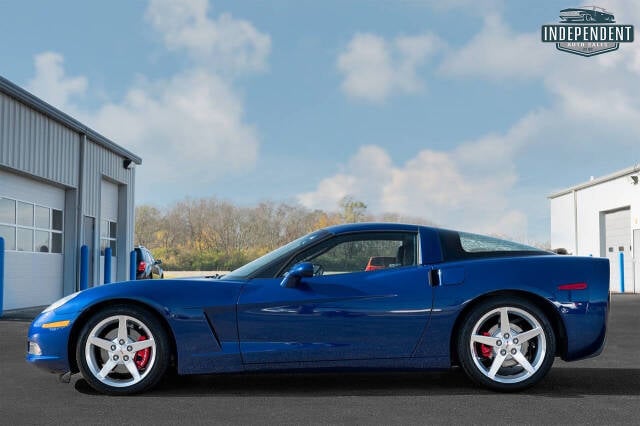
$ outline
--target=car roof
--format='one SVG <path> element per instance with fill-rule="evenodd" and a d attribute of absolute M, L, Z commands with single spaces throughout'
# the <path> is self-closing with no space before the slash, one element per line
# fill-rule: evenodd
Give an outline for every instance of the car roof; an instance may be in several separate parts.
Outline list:
<path fill-rule="evenodd" d="M 347 233 L 352 232 L 373 231 L 416 231 L 421 228 L 434 229 L 438 229 L 419 225 L 411 224 L 393 223 L 371 222 L 362 222 L 360 223 L 354 223 L 337 225 L 324 228 L 329 232 L 336 234 Z"/>

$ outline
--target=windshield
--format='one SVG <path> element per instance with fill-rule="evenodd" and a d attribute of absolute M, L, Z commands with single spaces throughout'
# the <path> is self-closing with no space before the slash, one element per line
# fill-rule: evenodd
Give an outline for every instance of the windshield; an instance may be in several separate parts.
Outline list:
<path fill-rule="evenodd" d="M 275 260 L 292 254 L 300 248 L 318 240 L 330 233 L 325 230 L 319 230 L 299 238 L 266 254 L 263 256 L 231 272 L 223 277 L 222 279 L 232 279 L 245 278 L 250 276 L 270 263 Z"/>

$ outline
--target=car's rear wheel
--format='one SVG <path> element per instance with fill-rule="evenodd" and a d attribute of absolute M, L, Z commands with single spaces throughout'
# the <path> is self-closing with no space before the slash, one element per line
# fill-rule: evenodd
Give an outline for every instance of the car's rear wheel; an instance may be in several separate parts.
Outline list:
<path fill-rule="evenodd" d="M 457 348 L 460 362 L 464 370 L 474 382 L 491 389 L 501 391 L 517 391 L 533 385 L 542 379 L 548 372 L 554 361 L 556 344 L 553 329 L 543 312 L 530 302 L 519 298 L 506 297 L 488 300 L 475 307 L 468 315 L 460 332 Z"/>
<path fill-rule="evenodd" d="M 147 390 L 156 384 L 165 374 L 170 358 L 170 347 L 166 332 L 157 318 L 145 309 L 126 305 L 116 305 L 102 310 L 91 317 L 81 331 L 76 349 L 79 370 L 89 385 L 98 391 L 106 394 L 117 395 L 133 394 Z"/>

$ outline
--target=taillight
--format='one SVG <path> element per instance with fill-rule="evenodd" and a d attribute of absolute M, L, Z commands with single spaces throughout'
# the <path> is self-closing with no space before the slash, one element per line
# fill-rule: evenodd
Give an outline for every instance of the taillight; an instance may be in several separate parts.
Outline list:
<path fill-rule="evenodd" d="M 144 261 L 140 261 L 138 265 L 138 272 L 144 272 L 146 267 L 146 263 Z"/>

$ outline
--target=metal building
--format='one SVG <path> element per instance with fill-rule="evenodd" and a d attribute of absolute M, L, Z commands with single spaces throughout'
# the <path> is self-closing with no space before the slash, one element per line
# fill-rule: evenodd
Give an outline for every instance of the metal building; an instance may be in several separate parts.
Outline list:
<path fill-rule="evenodd" d="M 549 196 L 551 212 L 551 247 L 556 248 L 566 248 L 570 254 L 588 256 L 609 257 L 611 275 L 610 288 L 611 292 L 640 293 L 640 166 L 635 166 L 559 191 Z"/>
<path fill-rule="evenodd" d="M 112 248 L 112 277 L 121 281 L 128 276 L 129 252 L 133 246 L 135 164 L 141 164 L 141 158 L 118 145 L 4 78 L 0 77 L 0 236 L 5 239 L 4 309 L 10 309 L 44 305 L 79 289 L 80 271 L 80 248 L 83 244 L 89 246 L 89 286 L 103 283 L 104 247 Z"/>

